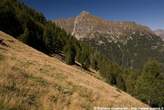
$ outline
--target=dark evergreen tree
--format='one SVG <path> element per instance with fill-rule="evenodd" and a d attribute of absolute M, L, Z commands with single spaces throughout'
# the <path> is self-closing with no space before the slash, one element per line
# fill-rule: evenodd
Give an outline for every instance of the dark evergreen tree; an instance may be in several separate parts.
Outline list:
<path fill-rule="evenodd" d="M 134 70 L 128 69 L 129 70 L 125 70 L 123 76 L 125 82 L 126 88 L 126 92 L 131 93 L 129 94 L 134 95 L 135 91 L 135 88 L 134 90 L 136 83 L 136 81 L 139 75 L 140 75 L 139 72 L 135 72 Z"/>
<path fill-rule="evenodd" d="M 67 64 L 71 65 L 75 64 L 75 60 L 76 52 L 75 47 L 70 43 L 68 43 L 64 48 L 65 60 Z"/>
<path fill-rule="evenodd" d="M 1 30 L 15 37 L 16 37 L 23 33 L 22 25 L 20 23 L 17 17 L 16 16 L 15 8 L 13 7 L 11 3 L 13 2 L 6 2 L 8 1 L 3 2 L 3 0 L 0 4 L 0 30 Z"/>
<path fill-rule="evenodd" d="M 17 38 L 19 39 L 25 43 L 29 42 L 28 41 L 28 40 L 30 33 L 28 28 L 25 28 L 24 33 Z"/>
<path fill-rule="evenodd" d="M 78 57 L 78 61 L 81 63 L 82 67 L 82 68 L 87 69 L 89 68 L 90 64 L 90 47 L 89 49 L 86 45 L 82 44 L 81 47 L 80 54 L 78 54 L 79 56 Z"/>

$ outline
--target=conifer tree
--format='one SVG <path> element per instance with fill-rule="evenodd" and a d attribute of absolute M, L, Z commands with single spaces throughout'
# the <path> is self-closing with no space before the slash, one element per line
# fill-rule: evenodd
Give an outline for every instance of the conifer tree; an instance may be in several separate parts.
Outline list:
<path fill-rule="evenodd" d="M 64 46 L 64 50 L 65 60 L 67 64 L 71 65 L 75 64 L 75 60 L 76 52 L 75 48 L 71 43 L 67 43 L 65 47 Z"/>

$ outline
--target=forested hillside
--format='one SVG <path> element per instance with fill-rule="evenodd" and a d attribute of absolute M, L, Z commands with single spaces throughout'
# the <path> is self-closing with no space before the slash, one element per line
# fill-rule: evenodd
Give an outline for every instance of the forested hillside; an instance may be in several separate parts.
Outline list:
<path fill-rule="evenodd" d="M 164 106 L 164 92 L 163 87 L 164 89 L 164 75 L 160 67 L 161 67 L 159 62 L 151 58 L 145 65 L 141 71 L 135 71 L 131 69 L 124 68 L 119 65 L 114 63 L 107 58 L 103 55 L 96 49 L 92 48 L 87 44 L 83 42 L 79 41 L 71 35 L 65 32 L 65 30 L 60 28 L 50 21 L 46 20 L 46 18 L 40 13 L 35 10 L 28 7 L 22 2 L 15 0 L 1 0 L 0 5 L 0 30 L 1 30 L 11 35 L 32 47 L 41 51 L 49 55 L 56 54 L 64 55 L 66 63 L 71 65 L 75 64 L 75 61 L 78 61 L 84 69 L 88 70 L 92 68 L 98 71 L 105 80 L 110 84 L 115 85 L 119 88 L 127 92 L 141 100 L 153 106 Z"/>

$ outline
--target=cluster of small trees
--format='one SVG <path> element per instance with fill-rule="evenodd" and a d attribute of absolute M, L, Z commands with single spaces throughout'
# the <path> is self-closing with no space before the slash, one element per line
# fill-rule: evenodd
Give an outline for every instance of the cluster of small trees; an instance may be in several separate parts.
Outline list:
<path fill-rule="evenodd" d="M 62 29 L 57 26 L 53 23 L 49 21 L 47 21 L 43 15 L 30 8 L 26 6 L 22 3 L 15 0 L 1 0 L 0 5 L 0 30 L 1 30 L 12 35 L 16 38 L 37 49 L 47 54 L 51 54 L 58 53 L 56 54 L 64 53 L 66 63 L 71 65 L 78 61 L 84 69 L 92 68 L 100 72 L 100 73 L 109 84 L 115 85 L 119 88 L 131 94 L 140 99 L 153 106 L 164 106 L 164 76 L 160 70 L 160 65 L 157 61 L 152 60 L 146 63 L 142 71 L 136 71 L 128 69 L 125 69 L 118 65 L 112 62 L 107 58 L 100 53 L 96 48 L 92 48 L 85 43 L 78 41 L 74 37 L 67 33 Z"/>
<path fill-rule="evenodd" d="M 135 89 L 135 95 L 140 99 L 144 101 L 150 105 L 153 106 L 160 106 L 160 107 L 164 106 L 164 75 L 161 71 L 159 62 L 158 62 L 155 60 L 150 60 L 145 64 L 140 76 L 138 76 L 138 78 L 136 82 Z"/>
<path fill-rule="evenodd" d="M 129 69 L 121 68 L 119 65 L 110 63 L 106 60 L 102 62 L 101 61 L 102 65 L 100 68 L 99 66 L 101 75 L 105 78 L 107 82 L 127 92 L 137 98 L 150 105 L 150 106 L 157 107 L 163 107 L 164 105 L 164 74 L 162 71 L 161 65 L 160 64 L 157 60 L 153 59 L 149 59 L 145 64 L 142 70 L 139 70 L 137 71 Z"/>

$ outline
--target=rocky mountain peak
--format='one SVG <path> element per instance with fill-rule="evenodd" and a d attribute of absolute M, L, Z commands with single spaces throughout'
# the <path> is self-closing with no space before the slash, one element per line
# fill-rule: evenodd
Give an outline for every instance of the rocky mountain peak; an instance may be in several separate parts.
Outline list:
<path fill-rule="evenodd" d="M 147 36 L 154 34 L 148 27 L 138 24 L 134 22 L 126 21 L 116 21 L 106 20 L 102 18 L 92 15 L 91 13 L 86 11 L 82 11 L 79 15 L 70 20 L 71 19 L 59 20 L 55 20 L 55 23 L 66 30 L 66 31 L 70 33 L 74 36 L 79 40 L 86 39 L 84 38 L 92 39 L 98 36 L 101 37 L 99 36 L 105 37 L 111 40 L 111 39 L 115 41 L 126 39 L 129 39 L 130 36 L 135 33 L 139 33 L 141 36 L 144 32 L 144 34 L 147 34 Z"/>
<path fill-rule="evenodd" d="M 80 16 L 90 15 L 90 12 L 84 11 L 83 10 L 80 14 Z"/>

